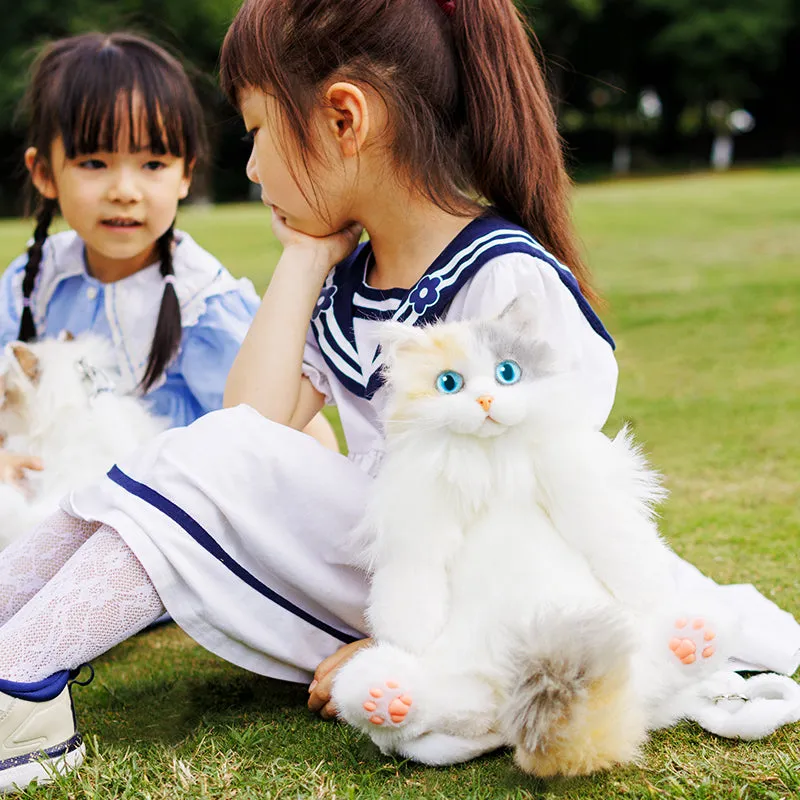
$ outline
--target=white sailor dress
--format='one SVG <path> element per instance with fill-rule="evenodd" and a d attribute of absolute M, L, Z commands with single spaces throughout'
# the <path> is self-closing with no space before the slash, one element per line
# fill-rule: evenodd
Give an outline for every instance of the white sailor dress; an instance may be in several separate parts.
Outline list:
<path fill-rule="evenodd" d="M 116 529 L 142 563 L 172 618 L 199 644 L 234 664 L 272 677 L 306 682 L 319 662 L 342 645 L 364 636 L 368 577 L 354 565 L 359 560 L 352 537 L 382 458 L 380 355 L 376 350 L 374 328 L 387 318 L 412 323 L 492 317 L 523 292 L 536 293 L 550 340 L 569 356 L 598 428 L 604 424 L 613 403 L 617 374 L 612 340 L 581 294 L 574 277 L 522 229 L 488 214 L 472 222 L 455 238 L 411 289 L 376 290 L 366 280 L 372 253 L 367 242 L 328 275 L 311 320 L 302 371 L 339 410 L 349 450 L 347 457 L 331 452 L 307 435 L 269 421 L 246 405 L 209 414 L 187 428 L 169 431 L 113 468 L 101 483 L 72 493 L 63 501 L 64 510 L 83 519 L 100 521 Z M 414 497 L 408 497 L 409 524 L 413 524 Z"/>
<path fill-rule="evenodd" d="M 176 292 L 180 303 L 183 332 L 179 352 L 146 395 L 153 412 L 170 420 L 173 425 L 187 425 L 206 412 L 221 408 L 225 379 L 260 302 L 250 280 L 234 278 L 216 259 L 184 232 L 176 231 L 173 258 Z M 104 284 L 87 273 L 83 241 L 72 230 L 49 236 L 44 245 L 43 256 L 30 301 L 38 336 L 46 339 L 67 330 L 76 335 L 90 331 L 113 342 L 117 365 L 115 383 L 124 392 L 137 392 L 146 369 L 163 291 L 163 282 L 158 262 L 120 281 Z M 23 304 L 22 283 L 28 255 L 23 255 L 11 264 L 0 281 L 0 347 L 17 338 Z"/>

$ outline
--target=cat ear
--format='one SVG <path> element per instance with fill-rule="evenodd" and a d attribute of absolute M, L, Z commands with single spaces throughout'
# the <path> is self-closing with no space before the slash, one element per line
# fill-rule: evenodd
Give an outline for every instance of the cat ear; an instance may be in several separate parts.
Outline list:
<path fill-rule="evenodd" d="M 512 300 L 497 318 L 517 333 L 525 334 L 535 338 L 539 329 L 540 319 L 540 311 L 538 297 L 532 292 L 524 292 Z"/>
<path fill-rule="evenodd" d="M 390 321 L 379 324 L 377 335 L 384 363 L 390 366 L 394 363 L 399 353 L 421 348 L 429 340 L 423 329 L 399 322 Z"/>
<path fill-rule="evenodd" d="M 5 348 L 5 353 L 12 365 L 16 368 L 32 383 L 37 383 L 40 375 L 39 360 L 29 346 L 23 342 L 15 341 L 7 344 Z"/>

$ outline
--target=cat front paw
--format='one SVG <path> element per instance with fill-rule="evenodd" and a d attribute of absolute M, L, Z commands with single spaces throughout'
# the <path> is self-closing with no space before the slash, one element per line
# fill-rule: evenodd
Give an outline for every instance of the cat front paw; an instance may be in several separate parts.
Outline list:
<path fill-rule="evenodd" d="M 364 702 L 362 707 L 366 713 L 369 723 L 376 726 L 389 725 L 400 726 L 406 722 L 413 703 L 411 695 L 401 689 L 399 682 L 389 679 L 369 689 L 368 697 Z"/>
<path fill-rule="evenodd" d="M 394 752 L 397 742 L 422 733 L 426 728 L 426 679 L 416 658 L 392 645 L 378 644 L 361 651 L 342 667 L 334 679 L 333 700 L 342 718 L 371 737 L 385 753 Z"/>

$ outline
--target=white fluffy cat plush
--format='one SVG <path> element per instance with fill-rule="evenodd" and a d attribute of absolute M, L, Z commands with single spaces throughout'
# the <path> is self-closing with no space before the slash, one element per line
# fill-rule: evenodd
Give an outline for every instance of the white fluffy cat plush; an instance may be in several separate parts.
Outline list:
<path fill-rule="evenodd" d="M 0 484 L 0 548 L 24 533 L 58 508 L 59 501 L 70 490 L 99 478 L 120 458 L 167 427 L 166 421 L 153 416 L 140 398 L 120 395 L 114 391 L 113 374 L 115 359 L 111 345 L 104 339 L 88 333 L 75 338 L 68 335 L 31 344 L 13 342 L 6 346 L 0 368 L 0 432 L 5 438 L 4 447 L 10 451 L 40 457 L 44 466 L 43 471 L 29 473 L 25 492 L 6 484 Z"/>
<path fill-rule="evenodd" d="M 707 617 L 682 607 L 670 577 L 669 552 L 653 521 L 653 505 L 663 496 L 660 484 L 625 430 L 611 441 L 589 423 L 571 368 L 536 327 L 536 300 L 523 296 L 494 321 L 445 323 L 425 329 L 389 325 L 382 343 L 387 372 L 387 454 L 362 525 L 368 564 L 373 573 L 368 618 L 376 644 L 359 652 L 336 676 L 332 697 L 342 717 L 371 737 L 382 750 L 433 765 L 458 762 L 503 745 L 515 745 L 517 764 L 538 776 L 586 774 L 634 759 L 649 730 L 668 725 L 690 712 L 701 677 L 723 659 L 718 643 L 726 638 Z"/>

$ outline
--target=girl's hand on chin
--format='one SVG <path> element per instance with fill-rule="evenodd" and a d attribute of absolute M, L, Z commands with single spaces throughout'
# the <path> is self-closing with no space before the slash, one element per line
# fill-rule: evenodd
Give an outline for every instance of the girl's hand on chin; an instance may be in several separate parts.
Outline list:
<path fill-rule="evenodd" d="M 300 232 L 288 226 L 285 219 L 272 209 L 272 227 L 273 231 L 283 247 L 285 253 L 289 251 L 303 253 L 307 257 L 311 256 L 315 265 L 321 269 L 325 275 L 338 263 L 347 257 L 355 249 L 364 228 L 358 223 L 354 223 L 339 231 L 326 236 L 314 236 Z"/>

